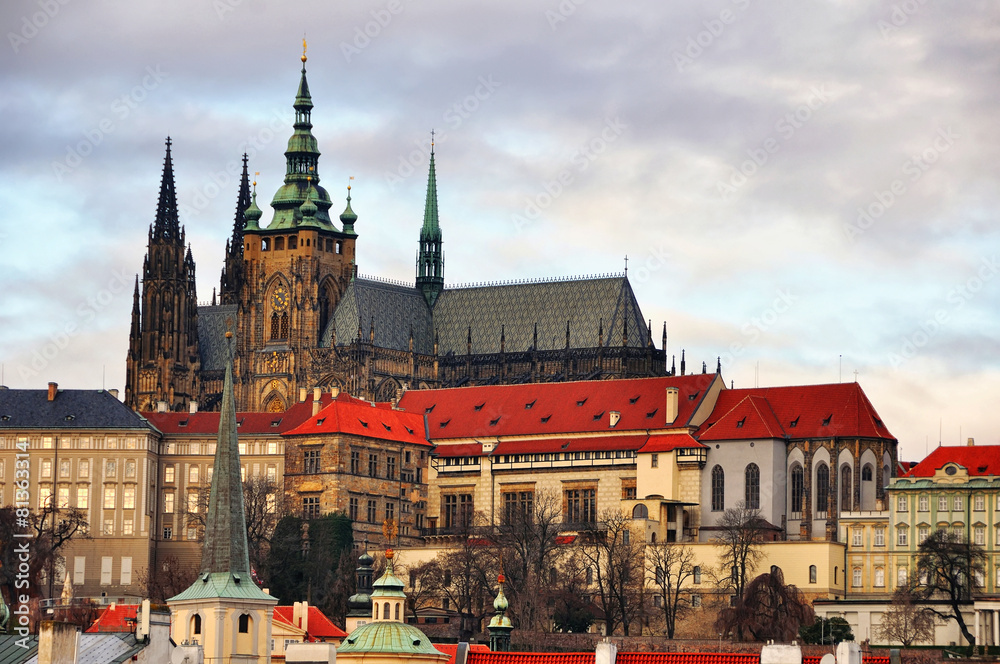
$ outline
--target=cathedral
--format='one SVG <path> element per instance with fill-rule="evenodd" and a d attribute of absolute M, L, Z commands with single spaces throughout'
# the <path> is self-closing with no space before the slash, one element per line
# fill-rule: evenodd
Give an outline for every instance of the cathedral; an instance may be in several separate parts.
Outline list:
<path fill-rule="evenodd" d="M 321 185 L 318 142 L 312 133 L 312 104 L 303 53 L 301 75 L 294 102 L 295 120 L 287 148 L 285 181 L 271 200 L 272 217 L 265 223 L 244 161 L 232 233 L 226 247 L 219 292 L 209 306 L 199 306 L 195 289 L 195 263 L 179 220 L 170 141 L 168 137 L 159 197 L 140 279 L 136 278 L 127 361 L 125 403 L 136 410 L 218 409 L 221 399 L 225 361 L 224 332 L 231 328 L 235 334 L 234 383 L 238 411 L 284 411 L 304 388 L 338 388 L 365 399 L 393 402 L 407 389 L 668 375 L 665 324 L 659 349 L 653 344 L 652 324 L 644 319 L 626 273 L 599 277 L 520 281 L 457 287 L 445 286 L 442 230 L 439 219 L 433 142 L 413 285 L 358 276 L 356 223 L 348 186 L 344 212 L 334 218 L 331 195 Z"/>

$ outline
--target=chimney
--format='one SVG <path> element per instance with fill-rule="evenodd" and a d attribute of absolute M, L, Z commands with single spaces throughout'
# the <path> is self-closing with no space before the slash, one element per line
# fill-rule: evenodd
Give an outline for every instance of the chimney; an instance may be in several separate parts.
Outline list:
<path fill-rule="evenodd" d="M 306 400 L 307 392 L 307 388 L 303 387 L 299 388 L 299 402 L 303 402 Z"/>
<path fill-rule="evenodd" d="M 42 621 L 39 632 L 38 651 L 38 664 L 75 664 L 78 660 L 78 644 L 79 634 L 77 626 L 69 623 L 50 621 Z"/>
<path fill-rule="evenodd" d="M 336 386 L 333 386 L 330 393 L 332 398 L 335 399 L 339 396 L 340 390 L 340 388 Z"/>
<path fill-rule="evenodd" d="M 55 399 L 58 389 L 58 384 L 55 382 L 48 382 L 48 393 L 47 400 L 51 402 Z"/>
<path fill-rule="evenodd" d="M 973 437 L 969 437 L 967 440 L 967 446 L 974 446 L 974 439 Z"/>
<path fill-rule="evenodd" d="M 317 415 L 321 409 L 321 402 L 317 399 L 312 402 L 312 411 L 311 411 L 313 416 Z"/>
<path fill-rule="evenodd" d="M 665 425 L 672 425 L 678 416 L 679 404 L 679 388 L 671 386 L 666 388 Z"/>
<path fill-rule="evenodd" d="M 292 623 L 293 627 L 301 628 L 302 612 L 302 602 L 293 602 L 293 610 Z"/>
<path fill-rule="evenodd" d="M 198 402 L 193 400 L 189 403 L 189 413 L 192 414 L 196 414 L 198 411 Z"/>
<path fill-rule="evenodd" d="M 111 396 L 117 400 L 119 397 L 119 390 L 115 388 L 107 390 Z"/>
<path fill-rule="evenodd" d="M 309 618 L 309 606 L 308 601 L 303 601 L 301 604 L 301 620 L 300 627 L 304 632 L 308 632 Z"/>
<path fill-rule="evenodd" d="M 320 400 L 322 392 L 320 387 L 314 387 L 313 390 L 313 400 L 317 402 Z"/>
<path fill-rule="evenodd" d="M 617 656 L 617 646 L 607 638 L 597 644 L 595 651 L 595 664 L 615 664 Z"/>
<path fill-rule="evenodd" d="M 166 401 L 161 400 L 157 402 L 157 413 L 166 413 L 168 410 Z"/>
<path fill-rule="evenodd" d="M 620 411 L 609 411 L 609 427 L 614 428 L 620 419 Z"/>

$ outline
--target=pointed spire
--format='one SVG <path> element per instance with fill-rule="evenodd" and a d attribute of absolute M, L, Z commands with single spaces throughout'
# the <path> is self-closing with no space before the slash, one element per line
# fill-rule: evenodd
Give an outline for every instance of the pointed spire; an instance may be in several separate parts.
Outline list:
<path fill-rule="evenodd" d="M 256 202 L 256 179 L 252 183 L 253 187 L 250 202 L 244 214 L 245 220 L 245 225 L 244 230 L 249 231 L 260 231 L 259 221 L 263 214 Z M 255 175 L 260 175 L 258 171 Z"/>
<path fill-rule="evenodd" d="M 662 335 L 662 350 L 666 351 L 667 345 L 667 329 L 665 320 L 663 324 Z"/>
<path fill-rule="evenodd" d="M 494 652 L 505 652 L 510 650 L 510 639 L 513 626 L 509 618 L 505 614 L 509 604 L 503 589 L 506 580 L 502 571 L 498 576 L 498 593 L 493 605 L 496 612 L 488 626 L 490 641 L 490 650 Z"/>
<path fill-rule="evenodd" d="M 717 361 L 716 374 L 721 374 L 721 356 L 717 356 Z"/>
<path fill-rule="evenodd" d="M 166 142 L 166 150 L 161 181 L 161 185 L 154 227 L 154 236 L 159 239 L 169 239 L 176 240 L 180 238 L 179 219 L 171 152 L 172 141 L 168 135 Z"/>
<path fill-rule="evenodd" d="M 340 220 L 343 226 L 343 232 L 346 234 L 356 235 L 354 227 L 358 217 L 351 208 L 351 191 L 352 187 L 350 181 L 353 181 L 354 177 L 350 176 L 349 183 L 347 187 L 347 192 L 346 207 L 344 211 L 340 216 Z"/>
<path fill-rule="evenodd" d="M 246 223 L 246 212 L 251 204 L 251 199 L 248 168 L 248 154 L 244 153 L 242 159 L 243 165 L 231 239 L 229 253 L 242 257 L 243 253 L 243 236 Z"/>
<path fill-rule="evenodd" d="M 232 331 L 226 331 L 227 353 L 222 400 L 213 475 L 210 490 L 209 508 L 206 517 L 206 528 L 200 573 L 223 573 L 246 574 L 248 584 L 250 570 L 246 532 L 246 528 L 232 370 Z"/>
<path fill-rule="evenodd" d="M 680 366 L 681 376 L 685 376 L 686 371 L 685 350 L 683 348 L 682 350 L 682 354 Z"/>
<path fill-rule="evenodd" d="M 671 358 L 672 358 L 670 374 L 671 376 L 675 376 L 676 374 L 676 356 L 672 354 Z"/>
<path fill-rule="evenodd" d="M 211 306 L 216 306 L 216 289 L 214 286 L 212 295 Z"/>
<path fill-rule="evenodd" d="M 424 216 L 419 238 L 419 250 L 417 260 L 416 287 L 421 289 L 429 306 L 433 306 L 444 285 L 443 270 L 442 233 L 439 225 L 434 144 L 434 132 L 432 131 L 430 158 Z"/>

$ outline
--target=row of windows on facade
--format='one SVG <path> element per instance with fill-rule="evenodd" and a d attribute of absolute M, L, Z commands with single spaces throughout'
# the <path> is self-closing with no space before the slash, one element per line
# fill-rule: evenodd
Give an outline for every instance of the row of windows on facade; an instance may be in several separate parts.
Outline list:
<path fill-rule="evenodd" d="M 141 450 L 147 449 L 146 439 L 141 439 L 134 436 L 122 437 L 82 436 L 78 437 L 34 436 L 13 436 L 0 438 L 0 442 L 5 449 L 22 449 L 26 446 L 30 449 L 56 449 L 58 444 L 58 449 L 108 449 Z M 72 421 L 75 417 L 67 414 L 66 421 Z"/>
<path fill-rule="evenodd" d="M 954 512 L 964 512 L 970 504 L 970 494 L 952 494 L 950 495 L 938 495 L 936 502 L 938 512 L 945 512 L 950 510 Z M 973 511 L 985 511 L 987 503 L 986 495 L 982 493 L 971 494 L 971 506 Z M 931 496 L 922 494 L 917 497 L 917 512 L 930 512 Z M 906 495 L 896 495 L 896 512 L 909 512 L 910 497 Z M 997 508 L 1000 509 L 1000 494 L 997 494 Z"/>
<path fill-rule="evenodd" d="M 749 463 L 744 470 L 744 502 L 749 509 L 760 509 L 760 469 L 755 463 Z M 830 475 L 829 466 L 821 461 L 816 468 L 815 492 L 818 517 L 823 518 L 827 511 L 824 507 L 829 505 L 830 497 Z M 791 487 L 791 503 L 789 511 L 795 514 L 802 514 L 805 494 L 804 471 L 800 464 L 794 463 L 790 471 Z M 711 472 L 712 511 L 725 511 L 725 473 L 721 465 L 715 465 Z M 842 464 L 840 488 L 842 509 L 849 512 L 853 506 L 852 493 L 853 469 L 847 464 Z M 874 468 L 870 463 L 862 467 L 862 482 L 873 482 Z M 888 479 L 888 466 L 884 469 L 884 479 Z M 997 504 L 1000 506 L 1000 496 Z"/>
<path fill-rule="evenodd" d="M 935 529 L 947 529 L 956 540 L 965 541 L 970 538 L 965 525 L 961 523 L 939 524 Z M 987 526 L 983 524 L 974 524 L 971 528 L 971 539 L 974 544 L 981 546 L 987 546 Z M 911 526 L 904 524 L 896 526 L 896 545 L 900 547 L 906 547 L 910 545 L 910 534 Z M 872 547 L 886 547 L 886 526 L 872 526 Z M 851 531 L 851 547 L 864 548 L 864 527 L 853 527 Z M 916 525 L 917 534 L 916 543 L 919 547 L 929 537 L 932 529 L 929 524 Z M 1000 543 L 1000 523 L 995 528 L 995 543 Z"/>
<path fill-rule="evenodd" d="M 194 443 L 180 443 L 168 442 L 164 453 L 168 455 L 197 455 L 214 456 L 216 451 L 216 442 Z M 267 455 L 272 456 L 283 454 L 279 441 L 240 441 L 237 446 L 241 456 Z M 242 426 L 243 418 L 237 418 L 237 427 Z M 271 423 L 276 427 L 280 420 Z M 180 426 L 186 426 L 183 421 Z"/>
<path fill-rule="evenodd" d="M 261 241 L 261 251 L 282 251 L 286 249 L 290 250 L 294 250 L 298 248 L 300 241 L 297 235 L 286 236 L 265 237 Z M 343 250 L 343 245 L 342 241 L 335 241 L 330 238 L 317 238 L 316 245 L 317 250 L 338 254 L 342 254 Z M 301 244 L 306 247 L 312 247 L 310 238 L 303 238 Z M 248 241 L 247 246 L 247 250 L 251 250 L 251 245 Z"/>
<path fill-rule="evenodd" d="M 595 523 L 597 516 L 596 489 L 592 488 L 567 489 L 563 493 L 564 502 L 563 521 L 570 523 Z M 443 527 L 450 528 L 471 525 L 474 513 L 474 502 L 472 494 L 444 494 L 442 498 L 442 514 Z M 501 493 L 502 510 L 501 517 L 505 523 L 512 523 L 523 520 L 531 520 L 534 509 L 534 491 L 510 491 Z"/>
<path fill-rule="evenodd" d="M 384 477 L 389 480 L 397 480 L 398 455 L 386 455 L 384 476 L 381 472 L 380 454 L 369 452 L 367 456 L 367 476 L 374 478 Z M 312 449 L 303 451 L 303 472 L 309 474 L 322 472 L 321 454 L 319 449 Z M 399 479 L 406 482 L 422 483 L 422 468 L 418 466 L 414 469 L 403 469 Z M 350 457 L 350 474 L 357 475 L 362 475 L 362 453 L 358 450 L 351 450 Z M 412 464 L 412 451 L 404 451 L 404 464 Z M 422 461 L 425 457 L 425 452 L 420 452 L 420 458 Z"/>
<path fill-rule="evenodd" d="M 103 478 L 108 479 L 118 479 L 119 460 L 115 459 L 103 460 Z M 54 462 L 52 458 L 42 458 L 38 464 L 40 479 L 52 479 Z M 127 459 L 122 463 L 124 480 L 137 479 L 137 460 Z M 72 459 L 61 459 L 58 463 L 58 479 L 72 479 Z M 81 479 L 89 479 L 91 475 L 91 459 L 77 459 L 77 477 Z M 187 480 L 189 484 L 199 484 L 202 466 L 195 464 L 191 464 L 188 468 Z M 163 483 L 172 484 L 176 479 L 175 464 L 166 464 L 163 468 Z M 269 480 L 277 481 L 277 465 L 268 463 L 264 469 L 265 475 Z M 261 463 L 253 463 L 252 468 L 252 474 L 256 476 L 261 474 Z M 208 464 L 206 481 L 211 482 L 213 466 Z M 4 479 L 5 471 L 5 463 L 0 460 L 0 479 Z M 248 469 L 248 465 L 244 465 L 240 468 L 245 480 Z"/>
<path fill-rule="evenodd" d="M 875 566 L 872 571 L 872 586 L 876 588 L 883 588 L 886 584 L 885 566 Z M 864 569 L 860 566 L 853 566 L 852 571 L 851 588 L 863 588 Z M 978 589 L 986 588 L 986 569 L 975 569 L 972 574 L 974 587 Z M 896 583 L 897 587 L 904 587 L 908 584 L 909 568 L 905 566 L 897 566 Z M 933 571 L 922 568 L 918 568 L 917 584 L 923 586 L 928 585 L 932 579 Z M 995 567 L 995 586 L 1000 589 L 1000 564 Z"/>
<path fill-rule="evenodd" d="M 132 566 L 132 556 L 122 556 L 118 566 L 118 585 L 125 586 L 131 585 L 133 581 Z M 75 556 L 73 560 L 72 585 L 84 585 L 86 581 L 86 556 Z M 114 558 L 110 556 L 101 556 L 100 585 L 108 586 L 113 585 Z M 61 582 L 61 577 L 55 580 Z M 64 571 L 67 575 L 69 570 Z"/>

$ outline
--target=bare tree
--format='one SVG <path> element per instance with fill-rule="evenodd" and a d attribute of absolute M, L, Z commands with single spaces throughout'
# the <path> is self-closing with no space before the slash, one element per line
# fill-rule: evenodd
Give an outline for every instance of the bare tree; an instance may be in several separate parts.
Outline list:
<path fill-rule="evenodd" d="M 891 644 L 900 644 L 904 647 L 909 647 L 916 642 L 932 640 L 934 633 L 934 625 L 933 614 L 917 605 L 916 598 L 912 588 L 904 585 L 895 591 L 892 602 L 887 610 L 883 615 L 879 625 L 874 628 L 873 635 L 876 640 Z"/>
<path fill-rule="evenodd" d="M 607 632 L 610 636 L 620 626 L 624 635 L 629 635 L 631 624 L 643 616 L 645 591 L 644 558 L 643 554 L 644 542 L 642 536 L 632 537 L 631 520 L 622 512 L 611 510 L 602 515 L 602 528 L 581 533 L 580 552 L 593 570 L 597 601 L 605 614 Z"/>
<path fill-rule="evenodd" d="M 737 598 L 735 605 L 720 612 L 716 627 L 720 633 L 733 635 L 742 640 L 744 634 L 749 633 L 757 641 L 773 640 L 786 642 L 795 638 L 803 625 L 810 625 L 815 621 L 812 607 L 795 585 L 785 585 L 781 569 L 774 567 L 771 572 L 759 575 L 745 587 L 743 595 Z"/>
<path fill-rule="evenodd" d="M 406 608 L 415 621 L 420 610 L 433 606 L 439 592 L 437 580 L 443 577 L 443 572 L 440 568 L 440 563 L 435 559 L 408 568 L 409 579 L 410 583 L 406 595 Z"/>
<path fill-rule="evenodd" d="M 90 539 L 85 511 L 75 508 L 56 508 L 51 499 L 48 504 L 36 512 L 29 512 L 27 516 L 18 516 L 14 507 L 0 507 L 0 586 L 6 588 L 5 598 L 11 599 L 22 593 L 33 597 L 41 596 L 40 580 L 43 574 L 54 580 L 57 563 L 61 561 L 63 548 L 73 540 Z M 20 566 L 23 547 L 27 547 L 30 542 L 27 575 L 27 588 L 14 588 L 21 570 Z M 25 533 L 30 534 L 26 538 L 17 536 Z"/>
<path fill-rule="evenodd" d="M 916 595 L 919 600 L 943 599 L 948 610 L 935 609 L 936 604 L 927 605 L 924 609 L 944 620 L 955 620 L 964 636 L 970 645 L 975 645 L 975 637 L 970 631 L 962 613 L 962 608 L 972 604 L 974 587 L 985 575 L 986 555 L 982 548 L 966 540 L 958 534 L 942 528 L 936 530 L 919 546 L 917 565 L 921 580 Z"/>
<path fill-rule="evenodd" d="M 647 574 L 654 579 L 652 590 L 659 599 L 659 605 L 664 617 L 666 636 L 673 639 L 678 618 L 682 618 L 691 609 L 691 601 L 683 589 L 694 574 L 694 554 L 691 548 L 675 542 L 660 542 L 647 546 L 646 553 Z"/>
<path fill-rule="evenodd" d="M 178 594 L 190 586 L 197 579 L 198 569 L 196 564 L 183 564 L 176 556 L 169 555 L 137 573 L 138 584 L 146 587 L 149 597 L 152 601 L 161 603 Z"/>
<path fill-rule="evenodd" d="M 477 523 L 482 523 L 482 514 L 476 513 L 472 520 L 459 526 L 458 546 L 441 554 L 435 559 L 436 567 L 430 569 L 437 573 L 428 577 L 429 592 L 433 592 L 449 601 L 459 613 L 460 621 L 459 631 L 460 640 L 467 640 L 481 632 L 484 617 L 492 608 L 492 602 L 498 571 L 489 542 L 481 537 Z"/>
<path fill-rule="evenodd" d="M 760 515 L 759 510 L 747 507 L 742 500 L 735 507 L 726 509 L 718 524 L 719 533 L 714 542 L 721 550 L 719 555 L 720 567 L 717 573 L 717 582 L 721 590 L 727 591 L 738 599 L 743 596 L 746 587 L 763 555 L 762 547 L 767 537 L 767 523 Z"/>
<path fill-rule="evenodd" d="M 562 518 L 560 496 L 551 492 L 541 491 L 528 496 L 511 506 L 505 506 L 500 524 L 495 528 L 494 541 L 498 549 L 497 572 L 502 568 L 510 583 L 505 587 L 510 599 L 512 619 L 520 629 L 545 629 L 549 618 L 547 606 L 555 591 L 553 572 L 559 565 L 563 553 L 557 541 Z"/>

